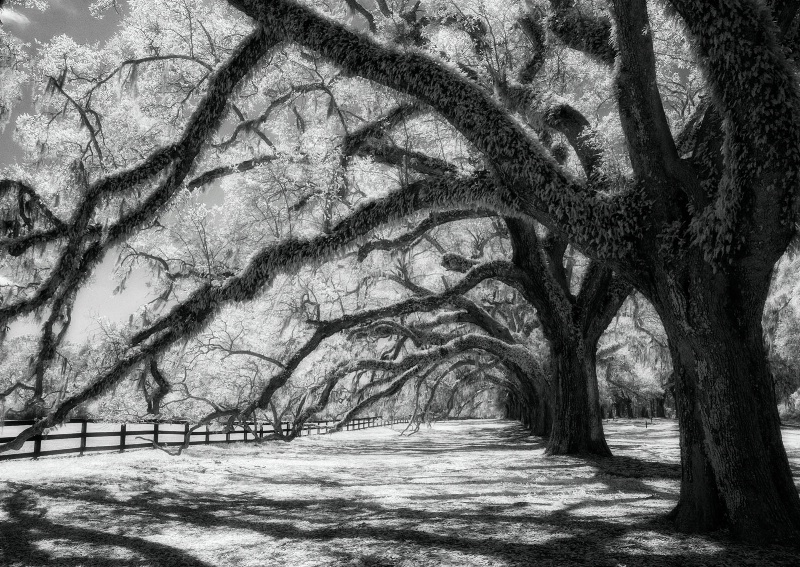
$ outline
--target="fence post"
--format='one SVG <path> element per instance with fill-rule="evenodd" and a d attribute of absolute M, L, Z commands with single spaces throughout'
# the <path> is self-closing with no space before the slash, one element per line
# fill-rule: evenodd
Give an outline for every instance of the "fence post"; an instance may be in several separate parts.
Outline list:
<path fill-rule="evenodd" d="M 246 442 L 247 440 L 247 421 L 243 422 L 243 441 Z"/>
<path fill-rule="evenodd" d="M 205 444 L 209 444 L 210 442 L 210 431 L 209 424 L 206 424 L 205 429 L 206 429 L 205 434 Z"/>
<path fill-rule="evenodd" d="M 263 422 L 259 427 L 259 435 L 262 440 L 264 436 L 264 430 L 263 432 L 264 427 L 263 426 Z"/>
<path fill-rule="evenodd" d="M 86 447 L 87 421 L 83 420 L 81 427 L 80 448 L 80 456 L 83 456 Z"/>
<path fill-rule="evenodd" d="M 41 434 L 34 436 L 34 459 L 38 459 L 39 455 L 41 452 L 41 442 L 42 438 Z"/>
<path fill-rule="evenodd" d="M 285 422 L 285 434 L 288 435 L 290 431 L 290 426 L 289 422 Z"/>
<path fill-rule="evenodd" d="M 226 443 L 230 443 L 230 428 L 227 428 L 226 431 Z"/>
<path fill-rule="evenodd" d="M 120 452 L 124 452 L 125 448 L 126 432 L 126 423 L 122 423 L 120 431 Z"/>
<path fill-rule="evenodd" d="M 188 422 L 185 423 L 184 434 L 184 446 L 188 448 L 190 444 L 191 440 L 191 436 L 189 424 Z"/>
<path fill-rule="evenodd" d="M 159 423 L 155 422 L 154 426 L 153 441 L 156 445 L 158 444 L 159 428 Z"/>

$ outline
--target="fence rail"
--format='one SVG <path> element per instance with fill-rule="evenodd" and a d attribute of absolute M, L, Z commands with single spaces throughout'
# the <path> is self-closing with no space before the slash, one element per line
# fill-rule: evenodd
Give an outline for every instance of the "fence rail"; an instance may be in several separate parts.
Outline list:
<path fill-rule="evenodd" d="M 255 441 L 276 432 L 272 423 L 238 422 L 230 429 L 213 430 L 207 425 L 202 429 L 192 430 L 189 423 L 166 423 L 162 422 L 144 423 L 102 423 L 83 420 L 71 420 L 57 429 L 74 431 L 49 433 L 32 437 L 19 451 L 0 453 L 0 461 L 6 460 L 77 453 L 81 456 L 88 452 L 107 451 L 123 452 L 130 449 L 153 448 L 155 444 L 160 446 L 199 445 Z M 386 426 L 401 423 L 408 423 L 409 418 L 399 418 L 385 419 L 381 416 L 352 419 L 342 429 L 347 431 Z M 11 441 L 23 429 L 34 423 L 34 421 L 11 421 L 7 420 L 0 429 L 0 443 Z M 305 423 L 299 436 L 326 434 L 337 421 L 328 421 Z M 281 422 L 278 427 L 281 432 L 288 433 L 293 425 L 289 422 Z M 108 439 L 115 439 L 114 443 L 109 444 Z"/>

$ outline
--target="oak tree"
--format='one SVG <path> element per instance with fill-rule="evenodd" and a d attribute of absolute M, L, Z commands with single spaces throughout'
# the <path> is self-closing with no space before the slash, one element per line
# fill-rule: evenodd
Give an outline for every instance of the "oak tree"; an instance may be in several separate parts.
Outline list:
<path fill-rule="evenodd" d="M 7 229 L 0 248 L 17 259 L 39 246 L 50 269 L 30 287 L 19 288 L 0 308 L 0 324 L 47 307 L 48 313 L 37 358 L 48 364 L 77 289 L 108 252 L 150 224 L 191 180 L 198 157 L 225 117 L 241 82 L 247 81 L 278 48 L 290 44 L 323 59 L 349 81 L 357 77 L 411 97 L 449 124 L 479 160 L 440 176 L 406 179 L 398 187 L 340 217 L 328 215 L 321 234 L 289 237 L 258 248 L 235 275 L 207 279 L 164 314 L 132 335 L 127 349 L 83 391 L 67 399 L 4 448 L 19 448 L 25 439 L 61 421 L 82 402 L 102 394 L 135 369 L 206 327 L 223 305 L 254 299 L 282 273 L 293 273 L 304 263 L 328 258 L 379 227 L 422 210 L 487 209 L 510 220 L 509 228 L 538 222 L 559 242 L 569 242 L 604 272 L 642 293 L 658 312 L 669 340 L 681 440 L 682 474 L 680 502 L 673 515 L 680 529 L 702 531 L 728 526 L 745 540 L 796 540 L 800 527 L 800 503 L 781 438 L 774 386 L 763 342 L 762 317 L 774 266 L 796 235 L 798 175 L 800 171 L 797 76 L 798 3 L 781 0 L 668 0 L 669 11 L 702 74 L 702 102 L 670 105 L 660 74 L 652 7 L 645 0 L 611 1 L 605 6 L 566 0 L 537 5 L 534 19 L 568 49 L 583 54 L 605 70 L 622 142 L 607 151 L 625 154 L 618 168 L 605 175 L 581 174 L 558 163 L 563 152 L 516 116 L 529 111 L 556 124 L 568 107 L 545 91 L 522 88 L 501 76 L 491 94 L 466 64 L 421 52 L 417 44 L 419 4 L 376 2 L 374 11 L 349 1 L 370 32 L 361 31 L 293 0 L 228 0 L 250 21 L 217 7 L 230 26 L 229 42 L 213 54 L 218 62 L 181 72 L 175 90 L 191 98 L 200 82 L 206 89 L 185 121 L 180 104 L 172 131 L 154 130 L 147 151 L 126 152 L 125 136 L 142 137 L 121 120 L 111 163 L 99 116 L 90 112 L 89 91 L 78 101 L 64 89 L 66 74 L 52 74 L 47 93 L 61 96 L 62 106 L 84 132 L 81 158 L 69 179 L 47 179 L 48 185 L 61 187 L 71 206 L 61 209 L 33 176 L 10 177 L 1 183 Z M 480 23 L 458 12 L 438 21 L 436 2 L 428 10 L 437 25 L 460 24 L 469 42 L 482 38 Z M 524 57 L 512 57 L 519 44 L 501 43 L 488 74 L 496 73 L 505 62 L 522 60 L 535 67 L 529 42 Z M 557 316 L 573 325 L 567 340 L 575 341 L 576 301 L 559 301 Z M 577 157 L 582 131 L 562 131 Z M 685 95 L 691 74 L 677 77 L 672 86 Z M 270 382 L 254 405 L 269 400 L 278 382 Z M 145 56 L 136 56 L 118 67 L 139 67 Z M 321 1 L 317 7 L 338 14 L 337 7 Z M 242 129 L 260 125 L 242 117 Z M 332 104 L 331 115 L 344 116 L 342 109 Z M 520 33 L 537 29 L 519 22 Z M 164 102 L 153 95 L 152 109 Z M 163 57 L 157 49 L 145 57 Z"/>

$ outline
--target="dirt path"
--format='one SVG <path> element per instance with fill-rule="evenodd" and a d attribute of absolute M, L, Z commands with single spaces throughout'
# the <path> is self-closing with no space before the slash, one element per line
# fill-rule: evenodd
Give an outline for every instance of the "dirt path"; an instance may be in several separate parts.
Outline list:
<path fill-rule="evenodd" d="M 679 476 L 677 440 L 675 422 L 661 421 L 645 429 L 642 422 L 623 421 L 605 424 L 615 459 L 600 463 L 573 458 L 545 458 L 543 445 L 509 421 L 446 422 L 407 438 L 387 428 L 300 439 L 290 444 L 194 447 L 179 458 L 152 451 L 0 463 L 0 566 L 121 566 L 461 566 L 596 565 L 600 566 L 717 565 L 799 565 L 796 552 L 780 548 L 756 549 L 729 543 L 724 534 L 702 538 L 677 535 L 660 519 L 676 502 Z M 800 470 L 800 429 L 787 429 L 784 436 L 796 470 Z"/>

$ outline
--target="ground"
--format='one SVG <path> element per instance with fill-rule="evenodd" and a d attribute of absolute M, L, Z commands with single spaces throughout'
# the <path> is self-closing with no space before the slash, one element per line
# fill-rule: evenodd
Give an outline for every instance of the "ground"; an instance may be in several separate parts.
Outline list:
<path fill-rule="evenodd" d="M 537 566 L 554 565 L 633 566 L 800 565 L 798 551 L 780 547 L 756 548 L 736 544 L 723 532 L 704 537 L 677 535 L 663 517 L 677 502 L 679 472 L 676 422 L 662 419 L 646 427 L 643 421 L 618 420 L 604 423 L 615 459 L 599 461 L 545 456 L 542 440 L 530 437 L 513 421 L 442 422 L 411 436 L 399 436 L 400 426 L 302 438 L 290 443 L 243 444 L 193 447 L 178 457 L 154 450 L 75 457 L 0 462 L 0 566 L 253 566 Z M 797 477 L 800 472 L 800 428 L 786 427 L 783 435 Z"/>

